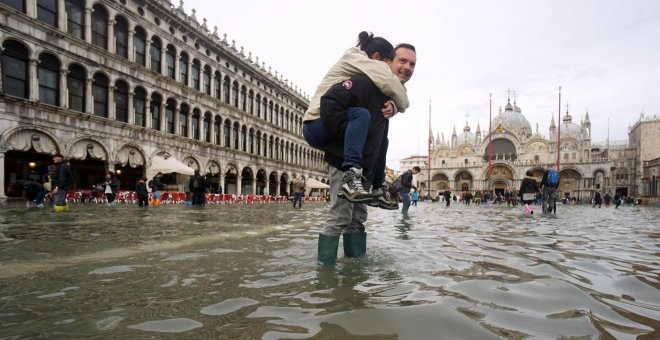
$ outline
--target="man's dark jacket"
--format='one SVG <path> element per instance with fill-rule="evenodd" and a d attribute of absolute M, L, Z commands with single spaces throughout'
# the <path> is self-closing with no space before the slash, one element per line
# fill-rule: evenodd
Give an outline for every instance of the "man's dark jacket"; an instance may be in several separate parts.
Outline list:
<path fill-rule="evenodd" d="M 376 167 L 383 141 L 387 136 L 389 121 L 385 119 L 381 111 L 385 103 L 389 98 L 381 92 L 371 80 L 366 75 L 356 75 L 345 81 L 334 85 L 321 97 L 321 117 L 325 127 L 338 138 L 325 147 L 325 160 L 334 167 L 341 169 L 343 160 L 345 131 L 348 121 L 346 110 L 350 107 L 362 107 L 367 109 L 371 115 L 369 129 L 363 153 L 363 163 L 364 175 L 370 181 L 373 177 L 373 171 Z"/>

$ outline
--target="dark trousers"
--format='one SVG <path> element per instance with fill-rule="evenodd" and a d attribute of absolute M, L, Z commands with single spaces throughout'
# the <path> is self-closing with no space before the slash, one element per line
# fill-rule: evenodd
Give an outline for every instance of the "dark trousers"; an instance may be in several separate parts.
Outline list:
<path fill-rule="evenodd" d="M 200 206 L 200 207 L 205 205 L 205 193 L 203 192 L 197 192 L 193 193 L 193 198 L 192 204 L 195 205 Z"/>
<path fill-rule="evenodd" d="M 138 204 L 140 207 L 144 206 L 148 206 L 148 195 L 138 195 Z"/>
<path fill-rule="evenodd" d="M 106 193 L 105 195 L 108 203 L 112 203 L 114 201 L 115 195 L 114 193 Z"/>

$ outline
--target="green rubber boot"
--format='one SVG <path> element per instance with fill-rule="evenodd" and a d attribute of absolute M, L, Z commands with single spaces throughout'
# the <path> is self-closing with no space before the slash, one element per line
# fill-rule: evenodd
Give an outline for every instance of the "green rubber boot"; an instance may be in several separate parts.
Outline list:
<path fill-rule="evenodd" d="M 367 232 L 362 232 L 360 233 L 347 233 L 343 234 L 343 241 L 344 253 L 345 257 L 353 258 L 358 257 L 364 257 L 366 254 L 366 244 Z"/>
<path fill-rule="evenodd" d="M 318 249 L 318 260 L 325 264 L 334 263 L 336 260 L 339 241 L 340 235 L 329 235 L 319 234 Z"/>

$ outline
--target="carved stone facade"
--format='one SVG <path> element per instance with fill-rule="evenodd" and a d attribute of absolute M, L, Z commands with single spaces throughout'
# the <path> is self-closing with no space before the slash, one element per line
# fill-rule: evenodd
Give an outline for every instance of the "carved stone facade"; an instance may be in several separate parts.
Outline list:
<path fill-rule="evenodd" d="M 218 35 L 217 28 L 212 32 L 192 14 L 186 14 L 181 6 L 175 7 L 167 0 L 124 0 L 120 1 L 58 0 L 50 5 L 27 1 L 0 1 L 2 57 L 2 88 L 0 102 L 0 197 L 4 197 L 10 182 L 19 179 L 35 178 L 43 174 L 52 154 L 60 152 L 71 162 L 78 188 L 90 185 L 107 170 L 119 170 L 123 189 L 131 189 L 136 178 L 143 175 L 156 155 L 168 155 L 211 175 L 214 186 L 222 185 L 225 192 L 240 194 L 262 193 L 283 194 L 290 191 L 290 180 L 297 175 L 327 182 L 327 174 L 322 152 L 309 147 L 302 137 L 302 116 L 308 105 L 308 98 L 282 76 L 275 75 L 261 62 Z M 181 182 L 181 178 L 172 177 L 169 183 L 174 190 Z"/>
<path fill-rule="evenodd" d="M 525 174 L 530 169 L 540 181 L 545 168 L 557 161 L 557 134 L 561 132 L 560 163 L 561 184 L 560 189 L 562 197 L 565 193 L 577 197 L 593 197 L 595 191 L 608 192 L 613 196 L 616 191 L 636 197 L 644 196 L 652 201 L 657 199 L 659 193 L 650 191 L 654 165 L 658 163 L 658 127 L 657 118 L 654 127 L 638 128 L 639 123 L 632 128 L 630 146 L 591 144 L 591 125 L 588 111 L 584 116 L 580 124 L 573 123 L 573 118 L 568 111 L 562 116 L 562 123 L 558 130 L 553 117 L 550 123 L 548 138 L 538 131 L 534 131 L 518 106 L 509 102 L 491 122 L 492 133 L 490 144 L 488 131 L 480 131 L 479 126 L 473 134 L 467 123 L 462 133 L 458 134 L 454 128 L 451 138 L 447 140 L 440 134 L 434 139 L 431 157 L 430 182 L 426 158 L 422 156 L 414 156 L 401 162 L 406 164 L 405 169 L 418 165 L 423 169 L 416 177 L 421 193 L 434 195 L 448 188 L 454 192 L 473 191 L 489 191 L 502 192 L 506 190 L 517 191 Z M 492 145 L 492 167 L 489 175 L 488 170 L 490 150 L 488 146 Z M 633 141 L 646 140 L 646 148 L 637 147 Z M 644 179 L 648 182 L 648 192 L 641 189 Z M 648 168 L 649 176 L 642 175 L 642 168 Z M 654 155 L 642 159 L 640 153 Z M 418 164 L 409 162 L 418 159 Z M 647 137 L 633 137 L 639 134 Z"/>

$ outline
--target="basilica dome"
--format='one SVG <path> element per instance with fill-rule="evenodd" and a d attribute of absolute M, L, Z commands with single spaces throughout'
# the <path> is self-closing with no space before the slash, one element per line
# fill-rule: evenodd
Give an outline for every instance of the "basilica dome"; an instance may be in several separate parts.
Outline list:
<path fill-rule="evenodd" d="M 477 140 L 476 135 L 470 131 L 471 129 L 467 123 L 466 122 L 465 128 L 464 126 L 463 132 L 457 135 L 456 140 L 457 145 L 459 146 L 463 144 L 467 144 L 476 145 L 478 141 Z"/>
<path fill-rule="evenodd" d="M 526 119 L 522 113 L 520 108 L 514 105 L 511 105 L 510 101 L 508 101 L 504 111 L 499 113 L 491 122 L 492 126 L 496 128 L 501 125 L 505 129 L 510 131 L 518 135 L 524 134 L 528 136 L 531 135 L 531 131 L 532 131 L 530 122 Z"/>
<path fill-rule="evenodd" d="M 563 122 L 560 127 L 561 138 L 570 138 L 581 139 L 582 135 L 582 131 L 581 127 L 577 124 L 572 122 L 572 116 L 568 113 L 562 118 Z"/>

